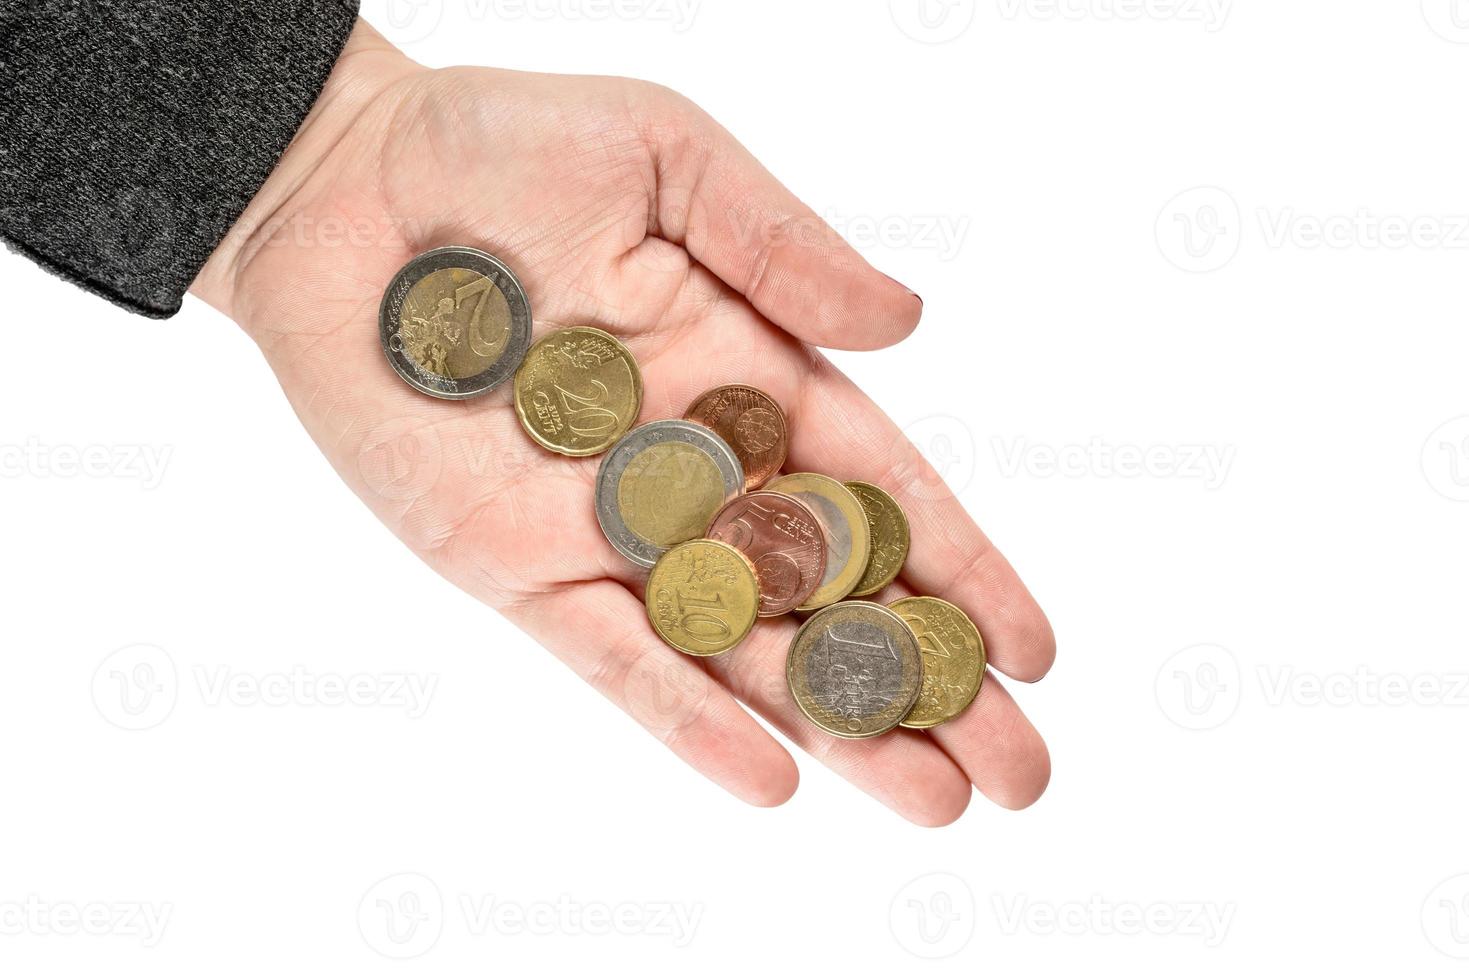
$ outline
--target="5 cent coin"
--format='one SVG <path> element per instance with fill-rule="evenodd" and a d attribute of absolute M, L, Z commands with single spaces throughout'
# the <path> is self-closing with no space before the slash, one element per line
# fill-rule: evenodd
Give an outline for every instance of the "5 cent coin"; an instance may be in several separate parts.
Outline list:
<path fill-rule="evenodd" d="M 496 257 L 473 248 L 454 246 L 428 251 L 411 260 L 394 278 L 385 293 L 379 315 L 380 342 L 390 364 L 403 380 L 422 393 L 456 401 L 487 393 L 514 374 L 525 356 L 531 336 L 531 310 L 525 291 L 510 269 Z"/>
<path fill-rule="evenodd" d="M 538 444 L 551 451 L 574 457 L 595 455 L 608 449 L 634 425 L 641 407 L 643 388 L 639 368 L 628 349 L 610 334 L 596 328 L 581 326 L 555 331 L 533 344 L 515 377 L 515 408 L 523 428 Z"/>
<path fill-rule="evenodd" d="M 896 600 L 887 607 L 902 617 L 918 639 L 924 665 L 923 680 L 918 699 L 901 724 L 909 728 L 929 728 L 952 719 L 965 710 L 978 694 L 985 672 L 986 657 L 982 638 L 972 621 L 959 609 L 945 600 L 926 596 L 916 596 Z"/>
<path fill-rule="evenodd" d="M 732 449 L 708 428 L 683 420 L 663 420 L 646 424 L 625 435 L 602 460 L 596 479 L 595 506 L 598 521 L 611 544 L 629 560 L 649 569 L 670 546 L 703 537 L 714 514 L 743 488 L 743 471 Z"/>
<path fill-rule="evenodd" d="M 769 491 L 756 491 L 735 498 L 717 513 L 709 526 L 707 537 L 731 545 L 751 559 L 756 570 L 761 589 L 759 615 L 763 617 L 777 616 L 790 612 L 807 599 L 820 583 L 826 568 L 826 543 L 816 517 L 804 503 L 794 497 Z"/>
<path fill-rule="evenodd" d="M 866 515 L 857 497 L 841 483 L 827 476 L 811 473 L 798 473 L 777 477 L 765 489 L 794 496 L 809 507 L 816 516 L 825 534 L 827 546 L 827 566 L 821 582 L 816 591 L 797 609 L 807 611 L 831 604 L 848 596 L 865 574 L 870 554 L 871 538 Z"/>
<path fill-rule="evenodd" d="M 798 706 L 810 720 L 825 731 L 844 738 L 858 739 L 878 736 L 898 726 L 914 704 L 922 684 L 923 663 L 916 637 L 900 616 L 879 604 L 862 601 L 847 601 L 824 608 L 810 617 L 795 634 L 787 658 L 787 683 Z"/>
<path fill-rule="evenodd" d="M 714 388 L 697 397 L 685 413 L 685 418 L 709 427 L 729 443 L 739 457 L 745 472 L 745 490 L 753 490 L 763 485 L 778 472 L 785 461 L 788 449 L 788 433 L 784 414 L 778 404 L 764 392 L 748 385 L 730 384 Z"/>
<path fill-rule="evenodd" d="M 676 650 L 696 656 L 713 656 L 734 648 L 747 636 L 757 619 L 760 591 L 755 568 L 747 557 L 731 546 L 712 540 L 694 540 L 671 547 L 653 567 L 645 590 L 645 602 L 651 624 L 660 637 Z"/>

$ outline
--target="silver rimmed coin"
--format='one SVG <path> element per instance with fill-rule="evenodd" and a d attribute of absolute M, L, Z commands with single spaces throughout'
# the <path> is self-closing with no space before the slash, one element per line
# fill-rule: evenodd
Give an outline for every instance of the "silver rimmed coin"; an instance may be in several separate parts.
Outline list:
<path fill-rule="evenodd" d="M 875 737 L 896 728 L 914 706 L 922 686 L 923 662 L 918 639 L 901 616 L 881 605 L 864 601 L 845 601 L 823 608 L 812 615 L 795 634 L 788 653 L 787 678 L 790 691 L 801 711 L 817 726 L 836 736 L 853 739 Z"/>
<path fill-rule="evenodd" d="M 441 399 L 462 400 L 489 392 L 514 374 L 524 359 L 530 342 L 532 319 L 530 305 L 523 287 L 508 267 L 496 257 L 471 247 L 451 246 L 432 250 L 415 257 L 396 275 L 386 291 L 380 309 L 380 340 L 387 359 L 399 376 L 418 391 Z"/>
<path fill-rule="evenodd" d="M 711 519 L 722 506 L 740 492 L 745 481 L 740 462 L 731 447 L 711 430 L 698 424 L 682 420 L 663 420 L 646 424 L 625 435 L 604 457 L 597 475 L 595 505 L 598 521 L 611 544 L 630 561 L 649 569 L 669 547 L 703 537 Z"/>

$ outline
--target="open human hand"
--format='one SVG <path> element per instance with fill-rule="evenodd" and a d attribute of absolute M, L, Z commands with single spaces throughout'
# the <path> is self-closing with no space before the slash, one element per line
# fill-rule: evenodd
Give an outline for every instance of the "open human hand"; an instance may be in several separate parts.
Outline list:
<path fill-rule="evenodd" d="M 695 660 L 664 646 L 647 623 L 641 596 L 645 573 L 615 553 L 600 531 L 591 503 L 598 459 L 571 459 L 542 451 L 519 429 L 508 383 L 486 397 L 456 403 L 424 397 L 396 377 L 379 346 L 377 314 L 384 287 L 408 258 L 437 245 L 468 244 L 503 258 L 528 290 L 539 336 L 553 327 L 587 324 L 615 333 L 636 356 L 645 381 L 642 421 L 679 416 L 698 393 L 723 382 L 755 384 L 780 402 L 792 423 L 788 468 L 876 483 L 895 495 L 911 519 L 912 550 L 901 577 L 880 599 L 911 593 L 940 595 L 964 609 L 983 634 L 991 667 L 1019 681 L 1039 680 L 1055 658 L 1052 628 L 1013 570 L 892 421 L 814 348 L 870 350 L 896 343 L 915 329 L 923 305 L 916 295 L 871 268 L 702 111 L 667 89 L 626 79 L 538 75 L 477 68 L 426 70 L 360 23 L 321 98 L 280 165 L 193 285 L 194 292 L 241 324 L 262 349 L 299 417 L 345 481 L 404 542 L 446 578 L 506 615 L 713 781 L 754 805 L 779 805 L 795 792 L 795 761 L 740 702 L 847 779 L 915 823 L 942 826 L 962 814 L 975 787 L 1002 806 L 1034 803 L 1049 780 L 1049 755 L 1040 737 L 993 675 L 964 714 L 932 731 L 901 730 L 866 742 L 835 739 L 807 721 L 787 692 L 783 662 L 797 622 L 790 616 L 760 621 L 743 645 L 722 657 Z"/>

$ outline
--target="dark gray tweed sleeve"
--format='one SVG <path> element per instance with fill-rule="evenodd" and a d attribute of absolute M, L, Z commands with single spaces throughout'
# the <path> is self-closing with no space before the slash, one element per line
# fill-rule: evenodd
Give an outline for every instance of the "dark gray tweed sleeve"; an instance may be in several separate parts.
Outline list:
<path fill-rule="evenodd" d="M 0 0 L 0 238 L 41 265 L 129 309 L 154 317 L 172 316 L 199 270 L 270 173 L 316 99 L 356 20 L 358 0 Z"/>

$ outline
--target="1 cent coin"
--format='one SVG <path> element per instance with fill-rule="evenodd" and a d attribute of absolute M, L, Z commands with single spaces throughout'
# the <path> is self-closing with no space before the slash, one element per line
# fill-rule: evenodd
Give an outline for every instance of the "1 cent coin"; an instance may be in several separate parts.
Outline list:
<path fill-rule="evenodd" d="M 824 576 L 826 564 L 826 543 L 816 517 L 804 503 L 794 497 L 769 491 L 756 491 L 735 498 L 717 513 L 709 526 L 707 537 L 731 545 L 751 559 L 756 570 L 761 590 L 759 615 L 763 617 L 777 616 L 790 612 L 809 598 Z"/>
<path fill-rule="evenodd" d="M 531 338 L 531 310 L 525 291 L 510 269 L 496 257 L 473 248 L 454 246 L 427 251 L 410 261 L 393 279 L 384 296 L 379 315 L 380 341 L 389 363 L 403 380 L 419 391 L 438 398 L 462 400 L 489 392 L 515 373 L 525 356 Z"/>
<path fill-rule="evenodd" d="M 746 385 L 730 384 L 714 388 L 697 397 L 685 413 L 685 418 L 709 427 L 729 443 L 739 457 L 745 472 L 745 490 L 752 490 L 761 486 L 777 473 L 785 461 L 788 448 L 788 435 L 784 414 L 778 404 L 762 390 Z"/>

